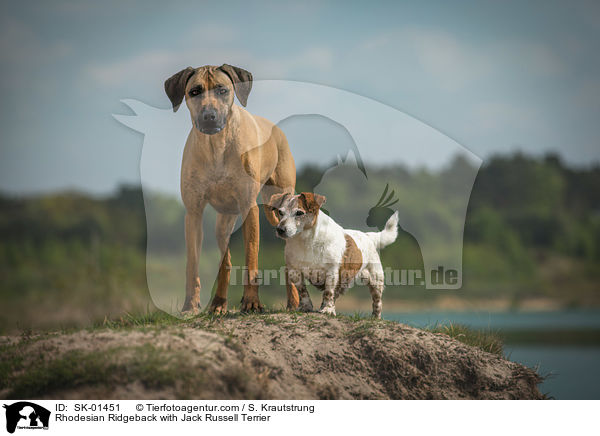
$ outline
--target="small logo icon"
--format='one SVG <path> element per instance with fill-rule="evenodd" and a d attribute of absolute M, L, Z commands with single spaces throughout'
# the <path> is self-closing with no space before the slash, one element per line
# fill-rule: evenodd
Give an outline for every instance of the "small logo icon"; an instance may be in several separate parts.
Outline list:
<path fill-rule="evenodd" d="M 385 188 L 379 200 L 375 206 L 371 208 L 366 222 L 368 227 L 376 227 L 380 230 L 383 230 L 388 219 L 395 212 L 389 208 L 400 200 L 398 199 L 394 199 L 395 192 L 393 189 L 386 198 L 389 187 L 389 182 L 385 187 Z"/>
<path fill-rule="evenodd" d="M 9 433 L 14 433 L 16 429 L 48 429 L 50 416 L 51 412 L 43 407 L 31 402 L 21 401 L 23 402 L 17 402 L 10 405 L 2 405 L 6 410 L 6 428 Z"/>

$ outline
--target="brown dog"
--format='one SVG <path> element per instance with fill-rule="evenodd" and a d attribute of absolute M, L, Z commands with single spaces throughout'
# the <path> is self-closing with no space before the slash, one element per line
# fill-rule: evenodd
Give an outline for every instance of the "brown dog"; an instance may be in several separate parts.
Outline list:
<path fill-rule="evenodd" d="M 186 298 L 182 311 L 196 313 L 199 309 L 200 278 L 198 274 L 199 258 L 203 236 L 202 223 L 203 210 L 208 202 L 217 212 L 216 235 L 222 258 L 218 275 L 217 289 L 209 310 L 218 314 L 227 310 L 227 293 L 231 265 L 229 241 L 237 216 L 242 215 L 247 270 L 241 307 L 242 311 L 263 310 L 258 295 L 257 277 L 259 242 L 259 214 L 256 199 L 260 191 L 264 204 L 275 192 L 294 192 L 296 177 L 295 165 L 285 136 L 279 128 L 264 118 L 252 115 L 244 109 L 234 104 L 234 93 L 245 107 L 252 85 L 252 75 L 248 71 L 225 64 L 221 66 L 188 67 L 166 80 L 165 90 L 176 112 L 184 97 L 191 115 L 192 127 L 184 149 L 181 178 L 181 195 L 186 208 L 185 235 L 187 256 L 186 275 Z M 298 304 L 297 288 L 287 282 L 288 308 L 296 308 Z M 276 225 L 278 221 L 270 206 L 265 206 L 265 213 L 270 223 Z"/>

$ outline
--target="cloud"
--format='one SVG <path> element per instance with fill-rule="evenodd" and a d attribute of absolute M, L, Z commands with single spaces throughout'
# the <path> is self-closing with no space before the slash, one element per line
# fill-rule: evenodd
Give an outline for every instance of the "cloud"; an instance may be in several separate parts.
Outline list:
<path fill-rule="evenodd" d="M 423 75 L 435 90 L 452 93 L 460 93 L 478 83 L 503 82 L 511 86 L 512 76 L 523 76 L 524 72 L 533 77 L 543 77 L 564 74 L 566 70 L 565 64 L 552 48 L 544 44 L 516 39 L 487 42 L 467 40 L 440 28 L 406 27 L 372 35 L 349 50 L 336 50 L 325 44 L 308 46 L 300 50 L 281 55 L 267 54 L 240 48 L 243 35 L 239 35 L 237 29 L 215 23 L 196 28 L 182 38 L 183 44 L 175 50 L 151 50 L 114 61 L 89 63 L 83 67 L 85 77 L 104 87 L 123 86 L 133 82 L 145 81 L 154 84 L 181 68 L 203 64 L 218 64 L 225 62 L 242 66 L 250 70 L 257 79 L 281 79 L 324 80 L 333 70 L 341 71 L 352 80 L 357 60 L 387 66 L 402 74 L 408 69 Z"/>
<path fill-rule="evenodd" d="M 593 114 L 595 111 L 596 115 L 600 110 L 600 79 L 596 78 L 591 78 L 580 81 L 577 85 L 573 95 L 572 102 L 575 105 L 581 105 Z"/>
<path fill-rule="evenodd" d="M 531 41 L 511 40 L 490 45 L 490 51 L 496 56 L 490 57 L 489 62 L 494 62 L 498 64 L 520 68 L 535 77 L 545 77 L 558 76 L 562 75 L 568 71 L 568 65 L 554 50 L 550 45 Z"/>
<path fill-rule="evenodd" d="M 150 51 L 139 55 L 138 55 L 112 63 L 93 63 L 84 67 L 85 76 L 103 87 L 112 87 L 125 84 L 135 79 L 140 78 L 156 76 L 157 72 L 165 72 L 167 66 L 179 63 L 182 69 L 187 65 L 185 61 L 186 56 L 179 53 L 175 53 L 167 51 Z"/>
<path fill-rule="evenodd" d="M 475 49 L 460 41 L 450 33 L 438 30 L 411 28 L 404 31 L 400 37 L 416 54 L 417 58 L 424 70 L 437 80 L 437 84 L 445 90 L 454 91 L 465 87 L 472 81 L 487 75 L 491 72 L 491 66 L 486 57 L 486 53 Z"/>
<path fill-rule="evenodd" d="M 396 58 L 401 68 L 406 68 L 410 64 L 429 76 L 433 84 L 443 91 L 452 92 L 462 91 L 479 81 L 484 81 L 508 75 L 525 73 L 537 77 L 545 77 L 567 73 L 567 65 L 550 44 L 514 38 L 484 42 L 474 39 L 465 40 L 453 33 L 440 28 L 432 28 L 408 26 L 397 30 L 372 35 L 357 45 L 356 50 L 366 56 L 370 52 L 386 53 L 390 57 Z"/>
<path fill-rule="evenodd" d="M 529 131 L 547 131 L 549 130 L 541 113 L 535 108 L 526 105 L 494 101 L 474 105 L 470 112 L 470 118 L 473 128 L 491 133 L 504 133 L 509 125 L 511 130 Z"/>
<path fill-rule="evenodd" d="M 470 138 L 474 149 L 484 149 L 491 143 L 527 142 L 529 146 L 542 146 L 541 141 L 546 140 L 557 127 L 551 123 L 555 108 L 544 105 L 541 101 L 561 101 L 563 92 L 574 94 L 577 87 L 564 89 L 556 84 L 563 84 L 573 74 L 572 67 L 561 55 L 561 51 L 548 42 L 511 36 L 482 40 L 466 38 L 440 28 L 407 26 L 393 31 L 377 33 L 362 41 L 353 52 L 372 63 L 386 66 L 379 71 L 388 76 L 382 82 L 388 87 L 403 95 L 402 106 L 416 112 L 418 116 L 458 138 Z M 585 86 L 590 95 L 597 95 L 595 84 L 591 83 Z M 583 93 L 578 99 L 584 101 Z"/>
<path fill-rule="evenodd" d="M 169 75 L 187 66 L 200 66 L 197 60 L 202 59 L 202 64 L 220 64 L 224 62 L 235 64 L 248 69 L 258 78 L 284 78 L 299 68 L 308 68 L 325 72 L 331 69 L 335 58 L 331 51 L 323 47 L 312 47 L 282 58 L 266 58 L 238 49 L 228 49 L 214 46 L 207 50 L 182 49 L 177 51 L 157 50 L 147 52 L 114 62 L 88 64 L 84 69 L 84 76 L 92 80 L 99 85 L 106 87 L 122 86 L 140 80 L 155 84 L 157 80 L 163 80 Z"/>
<path fill-rule="evenodd" d="M 17 71 L 25 66 L 41 65 L 48 61 L 59 60 L 70 54 L 73 49 L 73 45 L 65 40 L 49 43 L 33 32 L 31 27 L 22 22 L 11 18 L 5 17 L 0 20 L 0 55 L 2 59 L 3 68 L 11 68 Z"/>
<path fill-rule="evenodd" d="M 262 59 L 254 58 L 252 63 L 256 63 L 256 74 L 266 77 L 273 78 L 284 78 L 291 73 L 300 69 L 304 70 L 306 69 L 315 71 L 319 73 L 326 73 L 330 71 L 334 64 L 334 54 L 330 49 L 323 47 L 312 47 L 281 59 Z"/>

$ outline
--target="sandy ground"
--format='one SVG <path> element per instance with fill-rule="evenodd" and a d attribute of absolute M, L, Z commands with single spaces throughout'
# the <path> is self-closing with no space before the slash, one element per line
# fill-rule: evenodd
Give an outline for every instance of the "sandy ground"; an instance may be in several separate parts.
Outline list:
<path fill-rule="evenodd" d="M 462 343 L 442 334 L 435 334 L 392 322 L 358 321 L 343 317 L 338 318 L 315 314 L 276 313 L 262 316 L 240 316 L 191 320 L 183 324 L 113 329 L 84 330 L 71 333 L 48 335 L 23 342 L 19 338 L 4 337 L 0 339 L 0 345 L 21 343 L 19 351 L 24 360 L 20 368 L 32 368 L 47 365 L 71 352 L 106 354 L 115 369 L 107 380 L 78 383 L 77 379 L 59 385 L 48 383 L 52 388 L 40 396 L 49 399 L 153 399 L 195 398 L 204 399 L 537 399 L 543 398 L 536 386 L 542 380 L 534 371 L 521 365 Z M 149 367 L 149 376 L 137 377 L 135 372 L 128 371 L 137 348 L 150 347 L 162 359 L 158 369 Z M 0 397 L 9 398 L 14 395 L 10 387 L 0 390 Z M 162 377 L 161 370 L 177 373 L 174 378 Z M 162 383 L 153 383 L 152 377 L 160 379 Z"/>

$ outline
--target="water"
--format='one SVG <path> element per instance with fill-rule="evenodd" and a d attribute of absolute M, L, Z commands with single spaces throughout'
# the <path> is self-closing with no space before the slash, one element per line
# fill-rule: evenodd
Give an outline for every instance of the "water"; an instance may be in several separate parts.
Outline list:
<path fill-rule="evenodd" d="M 569 310 L 538 312 L 522 312 L 518 311 L 508 312 L 489 312 L 483 311 L 461 312 L 433 312 L 383 313 L 385 319 L 392 320 L 419 327 L 432 326 L 439 322 L 445 324 L 449 323 L 462 324 L 479 329 L 529 329 L 550 328 L 555 329 L 566 328 L 600 328 L 600 310 L 574 310 Z"/>
<path fill-rule="evenodd" d="M 557 399 L 600 399 L 600 346 L 538 345 L 516 345 L 506 344 L 505 354 L 512 360 L 533 368 L 538 368 L 538 373 L 549 376 L 539 387 L 541 392 Z M 499 330 L 520 329 L 571 329 L 600 328 L 600 310 L 564 310 L 549 312 L 444 312 L 384 313 L 384 318 L 419 327 L 433 326 L 438 323 L 448 323 L 463 324 L 473 328 Z"/>
<path fill-rule="evenodd" d="M 595 399 L 600 399 L 600 374 L 598 370 L 600 363 L 600 347 L 540 346 L 528 346 L 505 346 L 506 355 L 513 361 L 519 362 L 533 368 L 539 365 L 538 374 L 550 376 L 539 386 L 541 392 L 557 399 L 578 399 L 582 400 Z"/>

